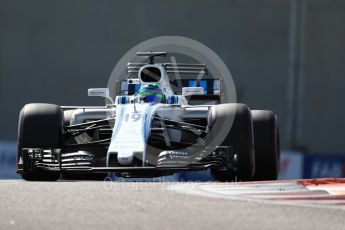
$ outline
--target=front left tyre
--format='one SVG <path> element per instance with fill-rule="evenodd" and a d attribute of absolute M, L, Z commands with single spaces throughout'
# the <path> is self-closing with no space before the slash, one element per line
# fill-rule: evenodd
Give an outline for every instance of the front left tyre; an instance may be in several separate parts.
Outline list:
<path fill-rule="evenodd" d="M 209 131 L 208 138 L 213 139 L 215 135 L 216 137 L 218 132 L 225 131 L 226 135 L 224 140 L 218 140 L 221 146 L 230 146 L 234 148 L 236 152 L 237 170 L 227 169 L 226 171 L 212 170 L 213 178 L 217 181 L 225 182 L 226 181 L 247 181 L 252 180 L 255 170 L 254 140 L 253 133 L 253 126 L 251 112 L 247 105 L 238 103 L 230 103 L 228 104 L 222 104 L 213 106 L 211 110 L 213 115 L 209 117 Z M 229 125 L 226 121 L 233 118 L 233 122 Z M 226 124 L 231 126 L 223 126 Z"/>
<path fill-rule="evenodd" d="M 35 167 L 35 162 L 29 157 L 27 152 L 22 149 L 27 148 L 54 149 L 61 149 L 63 145 L 63 127 L 64 117 L 60 106 L 52 104 L 35 103 L 25 105 L 20 112 L 18 128 L 17 157 L 17 163 L 21 168 L 19 172 L 22 178 L 29 181 L 54 181 L 58 180 L 60 176 L 59 172 L 46 171 L 39 168 Z"/>

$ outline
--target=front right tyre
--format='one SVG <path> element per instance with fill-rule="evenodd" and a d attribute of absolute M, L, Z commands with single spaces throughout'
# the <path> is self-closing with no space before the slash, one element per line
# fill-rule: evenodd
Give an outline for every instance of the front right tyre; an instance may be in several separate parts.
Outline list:
<path fill-rule="evenodd" d="M 61 149 L 63 145 L 63 113 L 60 106 L 52 104 L 35 103 L 25 105 L 20 112 L 18 128 L 17 155 L 17 169 L 24 180 L 33 181 L 54 181 L 58 180 L 60 176 L 60 172 L 45 171 L 39 168 L 35 167 L 35 162 L 29 157 L 27 152 L 23 151 L 24 148 L 56 149 Z"/>

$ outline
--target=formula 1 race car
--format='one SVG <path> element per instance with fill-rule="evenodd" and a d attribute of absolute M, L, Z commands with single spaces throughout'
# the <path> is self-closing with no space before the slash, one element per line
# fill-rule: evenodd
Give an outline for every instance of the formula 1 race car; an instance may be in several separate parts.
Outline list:
<path fill-rule="evenodd" d="M 220 96 L 223 90 L 220 79 L 184 79 L 180 85 L 168 78 L 171 73 L 188 74 L 207 74 L 207 67 L 203 64 L 155 63 L 155 58 L 167 56 L 165 52 L 138 52 L 137 55 L 150 58 L 148 63 L 127 63 L 127 75 L 136 74 L 135 78 L 128 77 L 119 83 L 115 97 L 111 96 L 108 88 L 96 88 L 88 90 L 88 95 L 104 97 L 112 103 L 102 106 L 62 106 L 38 103 L 25 105 L 20 112 L 18 134 L 17 171 L 23 179 L 31 181 L 54 181 L 60 179 L 103 179 L 110 173 L 123 177 L 158 177 L 184 171 L 210 170 L 215 181 L 223 181 L 276 180 L 279 172 L 279 135 L 276 115 L 272 111 L 260 110 L 250 110 L 245 104 L 235 103 L 222 103 Z"/>

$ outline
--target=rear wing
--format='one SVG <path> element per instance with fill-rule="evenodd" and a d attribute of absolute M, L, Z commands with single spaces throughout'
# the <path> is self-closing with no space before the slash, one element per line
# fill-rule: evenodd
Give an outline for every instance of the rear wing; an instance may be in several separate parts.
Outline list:
<path fill-rule="evenodd" d="M 170 73 L 185 74 L 200 74 L 207 75 L 208 72 L 205 64 L 200 64 L 180 63 L 162 63 L 161 65 L 163 66 L 168 74 Z M 146 65 L 150 63 L 128 63 L 127 66 L 127 73 L 138 73 L 141 67 L 142 67 Z"/>

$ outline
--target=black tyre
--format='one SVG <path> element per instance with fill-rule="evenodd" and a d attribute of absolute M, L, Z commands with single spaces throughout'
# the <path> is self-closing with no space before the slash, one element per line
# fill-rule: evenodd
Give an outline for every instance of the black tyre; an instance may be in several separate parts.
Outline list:
<path fill-rule="evenodd" d="M 279 157 L 280 153 L 279 140 L 279 133 L 276 115 L 272 111 L 258 110 L 253 110 L 252 113 L 254 131 L 255 153 L 256 168 L 254 178 L 254 180 L 275 180 L 278 178 L 279 170 Z"/>
<path fill-rule="evenodd" d="M 245 181 L 251 180 L 255 170 L 254 148 L 252 119 L 250 109 L 245 105 L 232 103 L 230 104 L 222 104 L 212 107 L 212 111 L 213 117 L 211 123 L 213 123 L 211 127 L 209 127 L 211 134 L 218 132 L 223 128 L 226 119 L 233 117 L 233 122 L 231 127 L 228 127 L 228 132 L 225 138 L 219 145 L 228 146 L 232 146 L 235 150 L 237 156 L 238 168 L 237 172 L 230 169 L 226 171 L 221 171 L 213 170 L 212 173 L 216 181 L 232 181 L 236 180 Z"/>
<path fill-rule="evenodd" d="M 45 171 L 34 167 L 28 156 L 22 154 L 22 148 L 28 148 L 57 149 L 62 148 L 63 142 L 62 130 L 63 124 L 63 114 L 61 109 L 58 105 L 37 103 L 35 104 L 28 104 L 23 107 L 20 113 L 19 119 L 18 130 L 17 155 L 17 164 L 21 158 L 23 170 L 19 172 L 24 180 L 35 181 L 56 181 L 60 176 L 59 172 Z"/>

